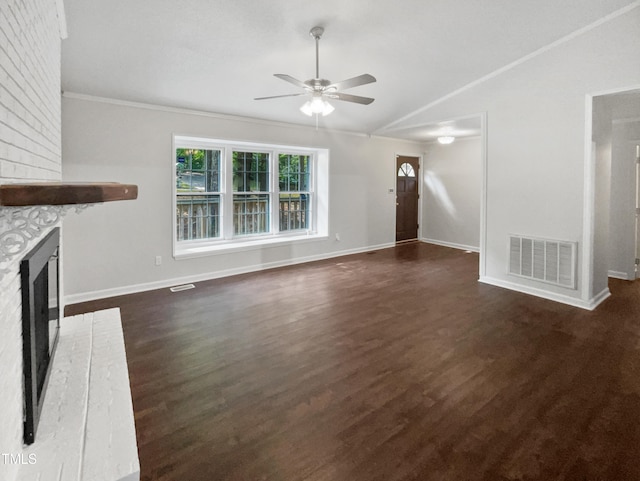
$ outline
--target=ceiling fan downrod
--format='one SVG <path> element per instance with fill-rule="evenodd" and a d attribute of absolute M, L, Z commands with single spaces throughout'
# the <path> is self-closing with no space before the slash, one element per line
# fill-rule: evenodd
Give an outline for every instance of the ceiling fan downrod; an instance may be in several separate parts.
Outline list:
<path fill-rule="evenodd" d="M 324 31 L 324 27 L 316 26 L 310 30 L 309 34 L 315 39 L 316 55 L 316 74 L 315 78 L 318 79 L 320 78 L 319 73 L 319 41 Z"/>

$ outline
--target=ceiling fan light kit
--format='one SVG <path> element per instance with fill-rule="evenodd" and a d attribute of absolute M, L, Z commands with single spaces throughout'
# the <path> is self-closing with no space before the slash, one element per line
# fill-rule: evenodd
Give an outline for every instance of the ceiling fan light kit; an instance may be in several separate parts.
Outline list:
<path fill-rule="evenodd" d="M 299 108 L 305 115 L 310 116 L 314 114 L 320 114 L 324 116 L 328 115 L 336 109 L 329 103 L 320 96 L 313 95 L 312 100 L 306 102 Z"/>
<path fill-rule="evenodd" d="M 332 99 L 367 105 L 373 102 L 373 98 L 341 93 L 340 90 L 347 89 L 376 82 L 376 78 L 369 74 L 364 74 L 338 82 L 333 83 L 329 80 L 320 78 L 319 69 L 319 41 L 324 31 L 323 27 L 317 26 L 310 29 L 310 35 L 315 39 L 316 47 L 316 77 L 303 82 L 286 74 L 273 74 L 277 77 L 301 88 L 305 91 L 300 93 L 255 98 L 255 100 L 261 100 L 306 95 L 311 95 L 312 98 L 303 104 L 300 109 L 305 115 L 312 116 L 313 114 L 325 116 L 336 110 L 326 99 Z"/>

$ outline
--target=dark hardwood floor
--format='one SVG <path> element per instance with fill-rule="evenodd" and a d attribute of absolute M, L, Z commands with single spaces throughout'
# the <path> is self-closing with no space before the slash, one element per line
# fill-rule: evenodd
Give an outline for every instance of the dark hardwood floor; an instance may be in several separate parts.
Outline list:
<path fill-rule="evenodd" d="M 477 283 L 478 255 L 426 244 L 414 243 L 380 251 L 199 283 L 194 290 L 171 294 L 167 289 L 69 306 L 66 315 L 120 306 L 125 335 L 143 481 L 304 481 L 513 480 L 620 481 L 640 480 L 640 283 L 611 280 L 612 297 L 592 312 Z"/>

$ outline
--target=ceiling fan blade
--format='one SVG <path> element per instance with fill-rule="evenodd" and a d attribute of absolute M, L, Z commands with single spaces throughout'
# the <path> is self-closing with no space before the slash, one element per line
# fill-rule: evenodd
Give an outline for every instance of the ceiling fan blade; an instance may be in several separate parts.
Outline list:
<path fill-rule="evenodd" d="M 376 82 L 376 78 L 369 74 L 362 74 L 362 75 L 334 83 L 328 86 L 327 88 L 335 88 L 335 90 L 343 90 L 351 88 L 358 86 Z"/>
<path fill-rule="evenodd" d="M 287 97 L 291 97 L 304 95 L 308 94 L 305 92 L 303 93 L 287 94 L 283 95 L 271 96 L 264 97 L 254 98 L 254 100 L 262 100 L 280 98 Z"/>
<path fill-rule="evenodd" d="M 336 92 L 331 93 L 325 93 L 325 97 L 333 98 L 339 100 L 367 105 L 371 104 L 375 99 L 373 98 L 353 95 Z"/>
<path fill-rule="evenodd" d="M 274 76 L 290 83 L 297 86 L 305 89 L 306 90 L 310 87 L 303 82 L 289 75 L 285 74 L 274 74 Z"/>

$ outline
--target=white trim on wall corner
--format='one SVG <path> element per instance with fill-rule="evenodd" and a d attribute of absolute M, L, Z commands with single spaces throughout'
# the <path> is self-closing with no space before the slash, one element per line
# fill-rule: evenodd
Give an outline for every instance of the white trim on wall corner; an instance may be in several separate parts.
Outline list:
<path fill-rule="evenodd" d="M 433 239 L 425 238 L 421 238 L 420 241 L 425 243 L 437 245 L 452 248 L 468 251 L 479 253 L 480 252 L 480 248 L 476 246 L 472 246 L 455 243 L 444 241 Z"/>
<path fill-rule="evenodd" d="M 69 295 L 64 296 L 65 305 L 68 305 L 112 297 L 171 287 L 177 285 L 198 282 L 236 275 L 305 263 L 349 255 L 391 248 L 395 246 L 395 242 L 361 248 L 344 250 L 330 253 L 271 262 L 262 264 L 194 275 L 120 287 Z"/>
<path fill-rule="evenodd" d="M 611 293 L 608 287 L 604 289 L 600 292 L 600 293 L 589 300 L 589 305 L 588 309 L 593 310 L 605 300 L 611 296 Z"/>
<path fill-rule="evenodd" d="M 611 295 L 610 290 L 606 288 L 596 296 L 587 301 L 580 299 L 540 289 L 485 276 L 480 276 L 479 282 L 542 298 L 572 306 L 588 310 L 593 310 L 606 299 Z"/>
<path fill-rule="evenodd" d="M 485 276 L 487 271 L 486 264 L 487 261 L 486 250 L 488 244 L 487 239 L 487 216 L 488 194 L 488 114 L 485 110 L 480 116 L 481 120 L 481 160 L 482 164 L 481 171 L 481 196 L 480 200 L 479 251 L 479 276 Z"/>
<path fill-rule="evenodd" d="M 584 167 L 584 176 L 583 183 L 584 187 L 583 196 L 583 234 L 581 251 L 578 255 L 582 257 L 581 271 L 579 275 L 581 279 L 579 287 L 585 298 L 591 296 L 594 274 L 594 256 L 595 214 L 595 144 L 592 140 L 593 106 L 593 97 L 590 95 L 585 95 Z"/>
<path fill-rule="evenodd" d="M 473 119 L 480 117 L 484 112 L 475 113 L 452 117 L 443 118 L 434 120 L 431 120 L 427 122 L 422 121 L 414 124 L 407 125 L 386 129 L 385 132 L 403 131 L 405 130 L 428 126 L 440 123 L 453 121 Z M 474 136 L 464 137 L 455 137 L 461 140 L 465 139 L 476 138 L 480 137 L 482 133 Z M 438 142 L 435 138 L 433 142 Z M 431 143 L 430 141 L 425 143 Z"/>

